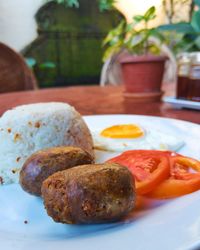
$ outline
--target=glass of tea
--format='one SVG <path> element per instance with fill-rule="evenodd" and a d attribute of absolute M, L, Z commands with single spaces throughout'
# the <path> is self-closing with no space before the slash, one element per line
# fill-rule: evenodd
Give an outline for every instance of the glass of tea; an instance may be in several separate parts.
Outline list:
<path fill-rule="evenodd" d="M 177 78 L 176 97 L 179 99 L 187 99 L 189 88 L 189 83 L 190 65 L 190 57 L 191 57 L 190 53 L 184 52 L 186 53 L 182 53 L 177 56 L 177 77 Z"/>
<path fill-rule="evenodd" d="M 182 99 L 196 101 L 200 102 L 200 52 L 195 52 L 189 53 L 185 52 L 178 55 L 177 60 L 178 67 L 177 76 L 177 83 L 176 96 L 178 99 Z"/>
<path fill-rule="evenodd" d="M 189 80 L 189 87 L 188 92 L 187 99 L 194 101 L 196 101 L 200 102 L 200 52 L 193 52 L 195 53 L 191 53 L 191 61 L 190 65 Z"/>

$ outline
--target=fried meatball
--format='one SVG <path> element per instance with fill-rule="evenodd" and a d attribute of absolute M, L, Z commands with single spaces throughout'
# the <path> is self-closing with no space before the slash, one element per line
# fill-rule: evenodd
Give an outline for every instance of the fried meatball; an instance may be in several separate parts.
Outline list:
<path fill-rule="evenodd" d="M 95 164 L 79 166 L 74 168 L 58 172 L 47 178 L 42 185 L 42 196 L 44 200 L 44 204 L 48 214 L 50 216 L 57 222 L 73 224 L 79 224 L 96 223 L 109 222 L 117 220 L 124 216 L 133 209 L 135 202 L 135 188 L 133 176 L 128 169 L 118 164 L 110 163 L 104 164 Z"/>
<path fill-rule="evenodd" d="M 22 188 L 26 191 L 32 194 L 39 196 L 41 195 L 41 186 L 43 181 L 49 176 L 53 174 L 58 171 L 64 170 L 78 165 L 89 164 L 94 162 L 93 157 L 87 152 L 79 148 L 75 147 L 69 147 L 64 146 L 58 147 L 50 148 L 36 152 L 27 159 L 22 168 L 20 172 L 20 183 Z"/>

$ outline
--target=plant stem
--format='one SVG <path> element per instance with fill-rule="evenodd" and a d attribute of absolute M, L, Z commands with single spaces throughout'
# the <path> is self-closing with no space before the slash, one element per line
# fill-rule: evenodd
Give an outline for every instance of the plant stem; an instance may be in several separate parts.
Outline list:
<path fill-rule="evenodd" d="M 174 13 L 174 1 L 172 0 L 170 0 L 170 12 L 169 19 L 169 23 L 172 24 Z"/>
<path fill-rule="evenodd" d="M 165 14 L 167 18 L 168 23 L 171 24 L 172 24 L 172 21 L 174 20 L 172 20 L 174 16 L 174 4 L 175 6 L 174 0 L 163 0 L 162 2 Z"/>
<path fill-rule="evenodd" d="M 195 5 L 193 0 L 192 0 L 190 5 L 189 16 L 189 20 L 191 23 L 192 16 L 194 9 Z"/>

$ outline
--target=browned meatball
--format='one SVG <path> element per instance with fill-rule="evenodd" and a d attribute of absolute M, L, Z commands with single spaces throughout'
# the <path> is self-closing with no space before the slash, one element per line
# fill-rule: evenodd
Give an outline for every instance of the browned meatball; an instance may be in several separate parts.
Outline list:
<path fill-rule="evenodd" d="M 41 195 L 41 186 L 43 181 L 49 176 L 58 171 L 67 169 L 78 165 L 89 164 L 94 162 L 93 158 L 90 154 L 83 150 L 79 148 L 62 146 L 63 147 L 58 147 L 50 148 L 36 152 L 27 159 L 22 168 L 20 172 L 20 183 L 23 189 L 28 192 L 37 196 Z"/>
<path fill-rule="evenodd" d="M 119 219 L 133 209 L 135 202 L 135 195 L 134 180 L 132 175 L 127 168 L 124 167 L 117 164 L 109 163 L 104 164 L 88 165 L 79 166 L 71 169 L 58 172 L 54 174 L 44 181 L 42 187 L 42 196 L 44 199 L 44 204 L 48 214 L 50 216 L 57 222 L 74 224 L 95 223 L 114 221 Z"/>

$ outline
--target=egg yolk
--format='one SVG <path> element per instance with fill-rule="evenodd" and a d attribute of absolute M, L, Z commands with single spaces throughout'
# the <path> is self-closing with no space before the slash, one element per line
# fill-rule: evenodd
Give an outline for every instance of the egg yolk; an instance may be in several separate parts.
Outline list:
<path fill-rule="evenodd" d="M 129 139 L 136 138 L 140 137 L 144 135 L 144 131 L 138 126 L 133 124 L 124 124 L 120 125 L 115 125 L 107 128 L 102 131 L 101 131 L 100 135 L 104 137 L 113 138 L 127 138 Z"/>

